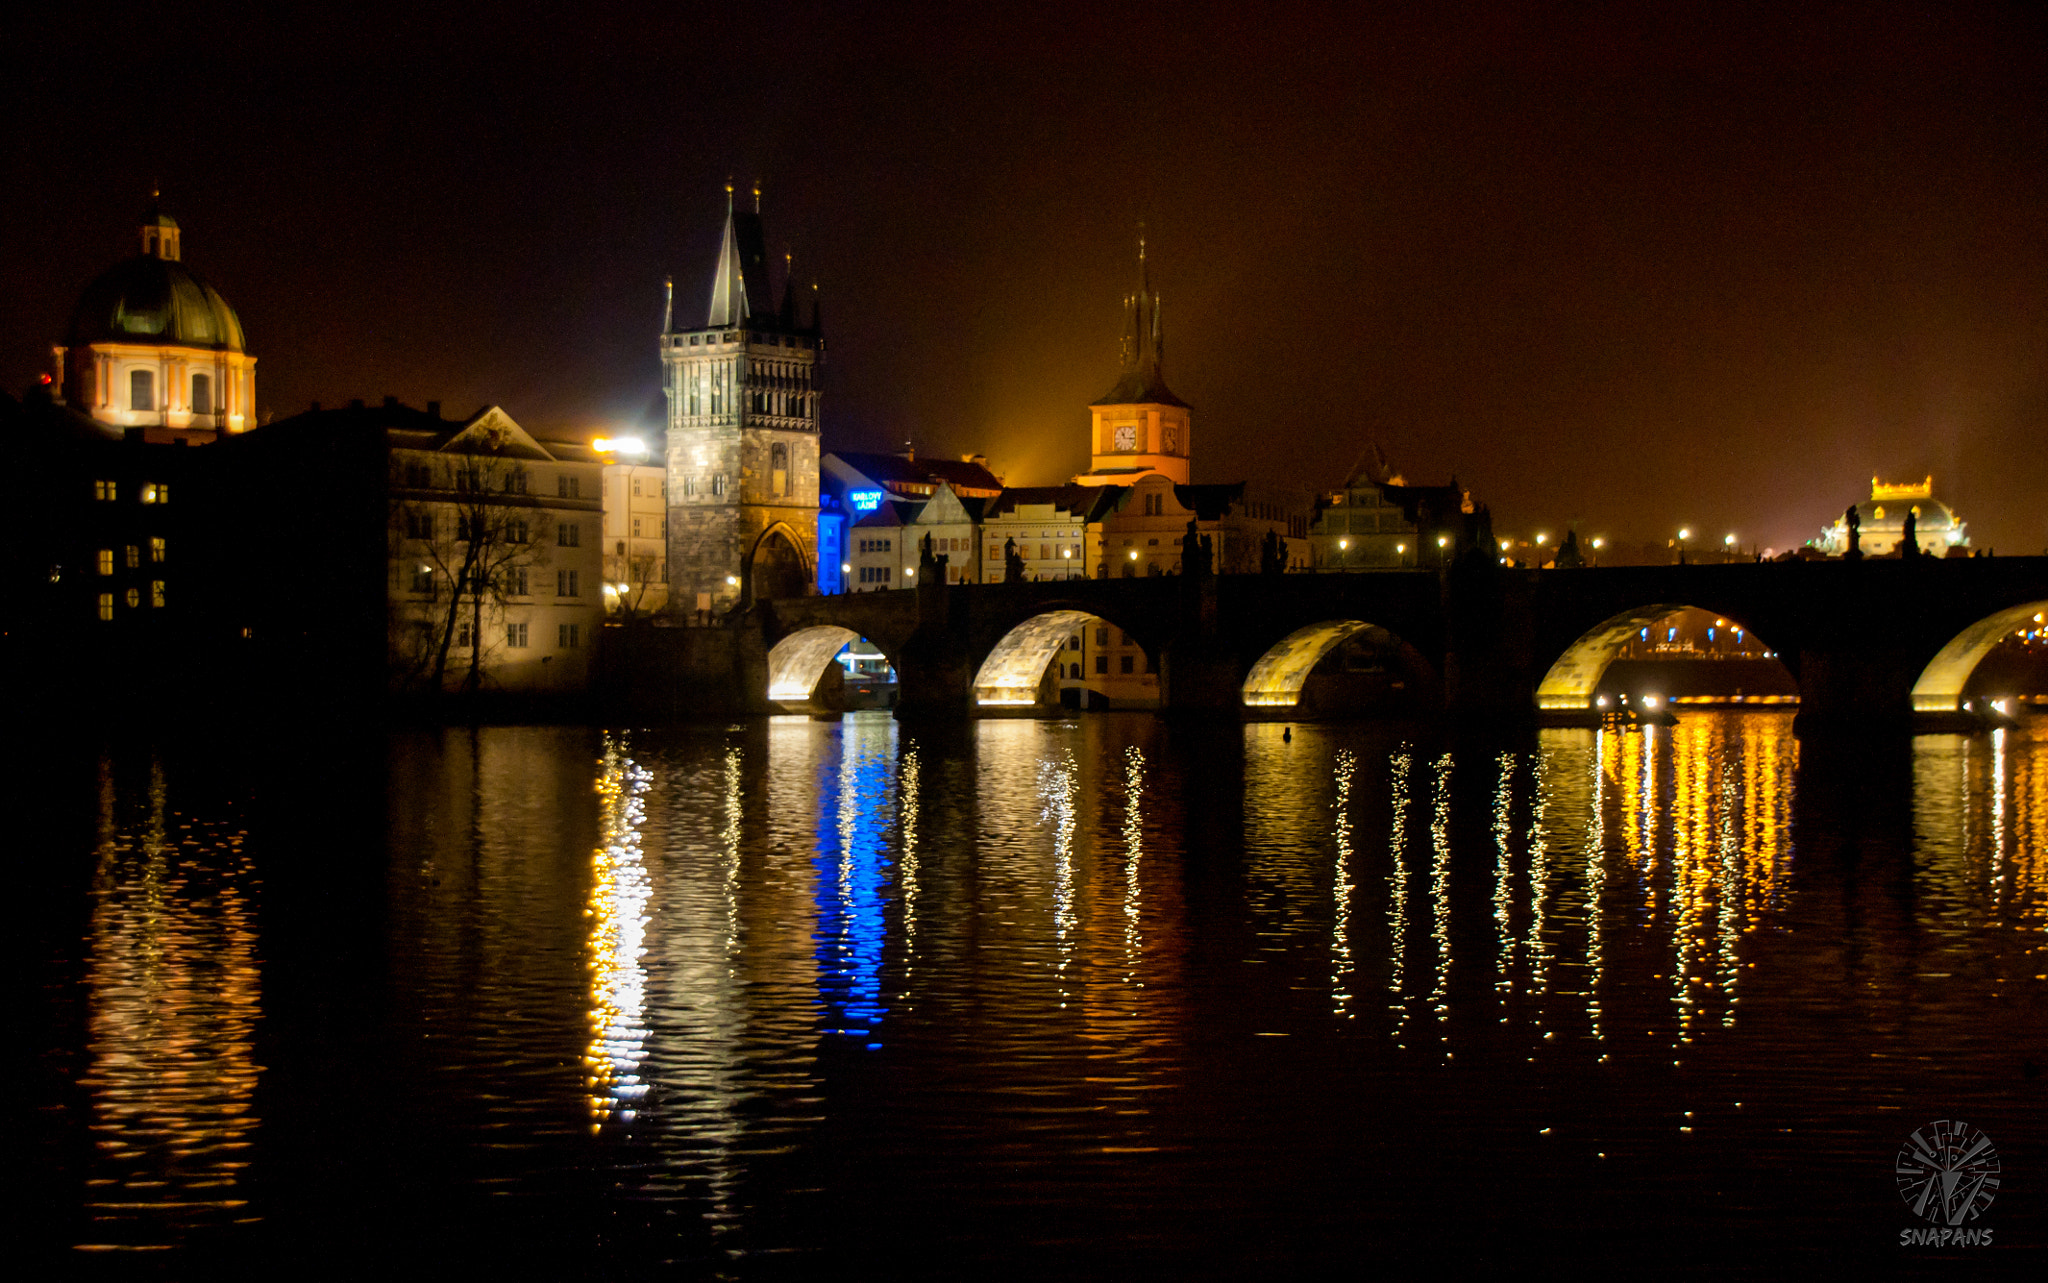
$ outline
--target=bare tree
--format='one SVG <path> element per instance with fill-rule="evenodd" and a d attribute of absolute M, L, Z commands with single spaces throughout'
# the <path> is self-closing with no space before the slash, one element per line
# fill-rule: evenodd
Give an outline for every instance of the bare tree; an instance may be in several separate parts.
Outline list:
<path fill-rule="evenodd" d="M 467 622 L 468 658 L 460 689 L 468 695 L 480 689 L 485 673 L 487 612 L 500 618 L 509 597 L 527 595 L 529 573 L 547 565 L 555 520 L 528 496 L 528 472 L 523 461 L 485 448 L 460 453 L 439 455 L 427 468 L 434 497 L 410 499 L 397 505 L 396 521 L 427 563 L 433 603 L 424 653 L 416 656 L 416 668 L 430 692 L 445 692 L 450 658 L 461 625 Z"/>

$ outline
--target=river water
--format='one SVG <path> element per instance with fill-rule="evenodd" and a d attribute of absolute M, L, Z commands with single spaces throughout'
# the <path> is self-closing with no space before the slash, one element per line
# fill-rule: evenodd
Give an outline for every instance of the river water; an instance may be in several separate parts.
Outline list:
<path fill-rule="evenodd" d="M 1802 744 L 1781 713 L 1700 714 L 1669 730 L 1552 731 L 1493 743 L 1369 725 L 1184 727 L 1139 714 L 909 730 L 878 714 L 643 731 L 525 728 L 67 744 L 22 761 L 8 788 L 19 827 L 10 949 L 15 1209 L 58 1263 L 185 1274 L 218 1265 L 384 1261 L 554 1277 L 803 1276 L 855 1262 L 934 1272 L 1235 1275 L 1297 1265 L 1645 1262 L 1673 1271 L 1739 1264 L 1774 1273 L 1790 1255 L 1895 1267 L 1943 1254 L 1899 1240 L 1920 1218 L 1897 1193 L 1896 1156 L 1916 1128 L 1962 1119 L 1996 1143 L 2003 1184 L 1977 1220 L 1995 1239 L 1947 1254 L 2037 1269 L 2048 1175 L 2048 727 L 1905 743 Z"/>

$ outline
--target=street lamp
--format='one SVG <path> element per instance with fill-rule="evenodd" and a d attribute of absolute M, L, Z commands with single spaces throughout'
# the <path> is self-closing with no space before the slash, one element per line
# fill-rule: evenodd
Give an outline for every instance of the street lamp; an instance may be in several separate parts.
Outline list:
<path fill-rule="evenodd" d="M 1603 537 L 1594 537 L 1591 542 L 1592 548 L 1597 551 L 1604 548 L 1605 541 Z"/>
<path fill-rule="evenodd" d="M 1547 533 L 1540 532 L 1535 535 L 1534 540 L 1535 544 L 1539 547 L 1545 545 L 1547 538 Z"/>

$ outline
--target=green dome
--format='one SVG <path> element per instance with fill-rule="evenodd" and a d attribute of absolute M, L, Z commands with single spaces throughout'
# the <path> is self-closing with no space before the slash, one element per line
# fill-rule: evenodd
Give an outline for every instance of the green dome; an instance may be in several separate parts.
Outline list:
<path fill-rule="evenodd" d="M 72 316 L 66 343 L 80 349 L 95 343 L 163 344 L 238 352 L 247 350 L 238 316 L 219 293 L 192 274 L 180 262 L 143 254 L 119 264 L 99 277 L 87 288 Z"/>

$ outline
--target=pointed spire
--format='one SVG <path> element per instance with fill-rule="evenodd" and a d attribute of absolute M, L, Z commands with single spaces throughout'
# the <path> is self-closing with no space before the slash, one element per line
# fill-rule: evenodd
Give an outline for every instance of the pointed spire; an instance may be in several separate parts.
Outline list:
<path fill-rule="evenodd" d="M 707 325 L 714 327 L 742 324 L 750 314 L 740 250 L 736 233 L 732 183 L 728 181 L 726 188 L 728 207 L 719 260 L 713 283 Z"/>
<path fill-rule="evenodd" d="M 667 334 L 673 331 L 673 277 L 664 277 L 664 310 L 662 326 L 662 333 Z"/>

